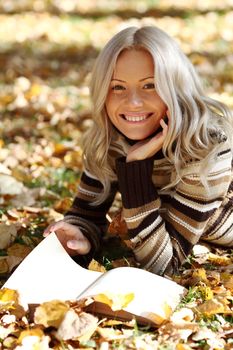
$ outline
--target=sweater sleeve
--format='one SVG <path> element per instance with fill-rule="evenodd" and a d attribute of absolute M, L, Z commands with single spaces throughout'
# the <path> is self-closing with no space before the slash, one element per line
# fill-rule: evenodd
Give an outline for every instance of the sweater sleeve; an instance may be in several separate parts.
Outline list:
<path fill-rule="evenodd" d="M 106 231 L 108 223 L 106 217 L 106 215 L 114 199 L 117 189 L 116 183 L 112 183 L 109 194 L 105 201 L 99 204 L 93 204 L 93 202 L 97 200 L 98 194 L 102 191 L 103 187 L 100 181 L 92 176 L 88 171 L 84 171 L 81 177 L 76 196 L 70 208 L 64 217 L 64 221 L 71 224 L 76 225 L 79 227 L 83 234 L 87 237 L 91 244 L 91 257 L 99 249 L 101 242 L 102 234 Z"/>
<path fill-rule="evenodd" d="M 220 208 L 228 191 L 232 178 L 231 163 L 232 155 L 229 149 L 218 154 L 217 159 L 210 172 L 207 179 L 209 187 L 205 189 L 200 180 L 200 167 L 199 162 L 192 162 L 184 171 L 182 179 L 167 195 L 162 193 L 158 194 L 156 187 L 152 180 L 153 160 L 151 159 L 126 163 L 125 158 L 119 158 L 116 162 L 116 167 L 119 184 L 119 189 L 122 195 L 123 209 L 123 215 L 127 225 L 129 234 L 129 239 L 128 243 L 134 251 L 135 257 L 142 267 L 152 272 L 159 274 L 167 274 L 174 273 L 177 269 L 184 261 L 192 248 L 209 229 L 208 223 L 213 216 L 216 210 Z M 233 232 L 224 243 L 233 245 Z M 221 236 L 220 240 L 224 240 Z"/>

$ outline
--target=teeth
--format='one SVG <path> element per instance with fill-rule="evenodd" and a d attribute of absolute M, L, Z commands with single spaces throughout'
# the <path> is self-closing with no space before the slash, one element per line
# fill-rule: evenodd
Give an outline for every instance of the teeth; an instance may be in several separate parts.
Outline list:
<path fill-rule="evenodd" d="M 124 115 L 125 119 L 128 121 L 133 122 L 137 122 L 145 120 L 147 117 L 147 115 L 135 116 Z"/>

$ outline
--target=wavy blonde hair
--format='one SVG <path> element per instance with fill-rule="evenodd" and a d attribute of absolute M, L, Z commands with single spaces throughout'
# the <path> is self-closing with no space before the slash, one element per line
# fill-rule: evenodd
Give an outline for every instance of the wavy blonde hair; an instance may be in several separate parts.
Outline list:
<path fill-rule="evenodd" d="M 168 108 L 172 117 L 169 123 L 169 130 L 163 146 L 163 152 L 168 162 L 176 170 L 176 178 L 167 188 L 175 185 L 181 178 L 182 169 L 188 160 L 195 159 L 201 161 L 202 173 L 202 182 L 207 186 L 206 177 L 212 164 L 220 142 L 227 138 L 232 146 L 232 115 L 225 105 L 206 96 L 193 66 L 174 40 L 163 31 L 156 27 L 146 26 L 141 28 L 135 27 L 129 27 L 119 32 L 108 42 L 99 55 L 93 69 L 90 90 L 92 105 L 93 125 L 85 136 L 83 144 L 84 150 L 84 164 L 88 171 L 103 184 L 103 190 L 96 203 L 100 203 L 108 196 L 111 181 L 117 180 L 109 154 L 110 147 L 114 142 L 116 132 L 106 113 L 105 105 L 110 83 L 119 54 L 126 49 L 144 49 L 150 53 L 154 61 L 155 89 Z M 216 134 L 219 134 L 220 141 L 216 142 Z"/>

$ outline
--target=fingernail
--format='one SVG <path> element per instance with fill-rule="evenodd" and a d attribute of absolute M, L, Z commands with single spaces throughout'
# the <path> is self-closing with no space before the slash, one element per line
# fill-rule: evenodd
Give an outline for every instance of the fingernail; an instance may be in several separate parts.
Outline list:
<path fill-rule="evenodd" d="M 77 249 L 77 241 L 75 240 L 70 240 L 68 241 L 67 242 L 67 246 L 72 249 Z"/>

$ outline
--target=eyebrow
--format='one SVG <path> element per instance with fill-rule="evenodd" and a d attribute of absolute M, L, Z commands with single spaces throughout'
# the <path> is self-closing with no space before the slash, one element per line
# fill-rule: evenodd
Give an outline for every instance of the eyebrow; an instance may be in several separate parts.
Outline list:
<path fill-rule="evenodd" d="M 139 80 L 140 82 L 148 79 L 152 79 L 153 78 L 154 80 L 154 76 L 149 76 L 151 77 L 147 77 Z M 114 78 L 110 81 L 116 81 L 114 80 L 122 82 L 127 82 L 125 81 L 120 79 Z"/>

